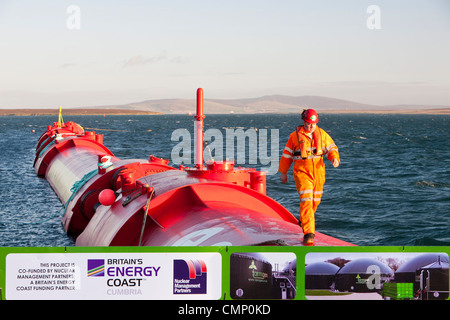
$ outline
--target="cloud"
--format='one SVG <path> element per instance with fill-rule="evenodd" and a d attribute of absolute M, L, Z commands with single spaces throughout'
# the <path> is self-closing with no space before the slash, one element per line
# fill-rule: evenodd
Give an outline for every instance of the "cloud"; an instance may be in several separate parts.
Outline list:
<path fill-rule="evenodd" d="M 165 50 L 158 55 L 150 57 L 146 57 L 142 55 L 136 55 L 122 62 L 123 68 L 135 67 L 144 65 L 157 63 L 159 62 L 166 61 L 170 63 L 183 64 L 187 63 L 191 61 L 191 57 L 177 56 L 171 57 Z"/>
<path fill-rule="evenodd" d="M 141 66 L 143 65 L 155 63 L 166 60 L 168 59 L 168 55 L 164 50 L 161 54 L 151 57 L 145 57 L 141 55 L 137 55 L 130 58 L 123 63 L 123 68 Z"/>
<path fill-rule="evenodd" d="M 64 63 L 66 64 L 59 65 L 58 68 L 63 69 L 77 66 L 77 64 L 75 63 Z"/>
<path fill-rule="evenodd" d="M 325 82 L 317 83 L 322 86 L 346 87 L 389 87 L 410 86 L 419 86 L 430 85 L 430 83 L 422 81 L 397 82 L 383 81 L 361 81 L 343 81 Z"/>
<path fill-rule="evenodd" d="M 192 58 L 188 57 L 177 56 L 172 58 L 171 57 L 170 62 L 175 63 L 181 64 L 188 63 L 191 59 Z"/>

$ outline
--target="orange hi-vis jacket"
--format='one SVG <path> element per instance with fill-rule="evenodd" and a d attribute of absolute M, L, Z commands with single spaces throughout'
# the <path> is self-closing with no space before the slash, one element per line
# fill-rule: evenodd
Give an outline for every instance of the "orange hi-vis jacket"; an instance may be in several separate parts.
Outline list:
<path fill-rule="evenodd" d="M 310 174 L 314 174 L 315 169 L 320 170 L 324 169 L 324 165 L 322 160 L 322 156 L 326 156 L 330 161 L 334 158 L 340 159 L 338 149 L 331 137 L 323 130 L 317 126 L 313 134 L 318 137 L 315 139 L 306 133 L 303 126 L 299 126 L 297 130 L 291 133 L 279 163 L 279 172 L 283 173 L 287 173 L 293 161 L 295 161 L 294 168 L 294 176 L 296 172 L 302 172 Z M 319 146 L 319 151 L 322 150 L 322 154 L 316 155 L 317 148 L 316 143 L 318 142 Z"/>
<path fill-rule="evenodd" d="M 290 134 L 289 138 L 280 160 L 278 171 L 285 174 L 287 173 L 293 161 L 294 162 L 293 175 L 300 198 L 300 223 L 305 234 L 315 232 L 315 227 L 314 214 L 320 202 L 323 191 L 323 186 L 325 182 L 325 165 L 322 158 L 325 156 L 331 161 L 336 158 L 340 161 L 338 149 L 331 137 L 323 130 L 317 126 L 313 134 L 306 133 L 303 126 L 299 126 L 296 130 Z"/>

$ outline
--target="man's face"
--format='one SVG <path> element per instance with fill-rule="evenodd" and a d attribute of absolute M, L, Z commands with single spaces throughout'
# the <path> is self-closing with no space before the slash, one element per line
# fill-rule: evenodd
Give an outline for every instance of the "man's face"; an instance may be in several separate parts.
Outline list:
<path fill-rule="evenodd" d="M 304 127 L 305 131 L 309 133 L 313 133 L 316 128 L 316 124 L 305 122 L 307 121 L 303 121 L 304 123 Z"/>

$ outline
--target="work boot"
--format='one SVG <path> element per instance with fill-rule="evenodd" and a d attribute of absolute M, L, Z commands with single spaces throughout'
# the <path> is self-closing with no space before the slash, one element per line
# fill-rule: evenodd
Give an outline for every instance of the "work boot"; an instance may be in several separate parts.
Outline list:
<path fill-rule="evenodd" d="M 314 240 L 315 234 L 313 233 L 309 233 L 304 235 L 303 244 L 307 246 L 312 246 L 314 244 Z"/>

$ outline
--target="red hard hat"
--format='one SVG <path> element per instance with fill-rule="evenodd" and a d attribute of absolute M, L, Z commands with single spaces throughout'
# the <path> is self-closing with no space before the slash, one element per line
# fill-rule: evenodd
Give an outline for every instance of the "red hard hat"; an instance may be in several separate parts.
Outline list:
<path fill-rule="evenodd" d="M 310 123 L 318 123 L 319 119 L 319 117 L 316 111 L 312 109 L 307 109 L 302 112 L 302 119 L 307 122 Z"/>

